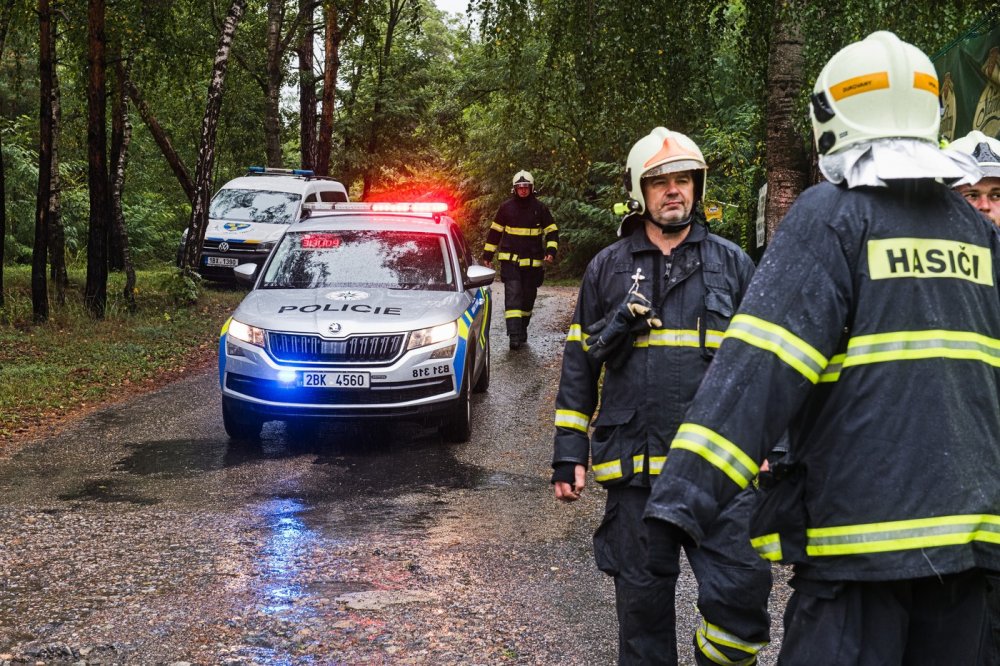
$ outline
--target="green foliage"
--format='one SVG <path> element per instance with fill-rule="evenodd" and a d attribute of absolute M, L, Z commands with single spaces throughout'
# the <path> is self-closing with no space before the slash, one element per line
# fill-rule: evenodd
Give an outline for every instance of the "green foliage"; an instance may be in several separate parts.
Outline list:
<path fill-rule="evenodd" d="M 198 274 L 186 269 L 178 269 L 169 272 L 161 278 L 159 287 L 171 300 L 175 305 L 192 305 L 198 302 L 202 292 L 202 279 Z"/>

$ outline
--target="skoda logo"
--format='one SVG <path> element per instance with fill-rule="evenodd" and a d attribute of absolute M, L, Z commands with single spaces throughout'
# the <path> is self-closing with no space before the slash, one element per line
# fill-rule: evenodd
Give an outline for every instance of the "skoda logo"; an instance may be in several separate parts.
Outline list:
<path fill-rule="evenodd" d="M 338 323 L 334 322 L 328 325 L 328 331 L 332 334 L 337 334 L 341 332 L 342 326 Z"/>
<path fill-rule="evenodd" d="M 228 252 L 230 248 L 230 246 L 228 242 L 223 241 L 219 243 L 218 247 L 218 251 L 221 252 Z"/>

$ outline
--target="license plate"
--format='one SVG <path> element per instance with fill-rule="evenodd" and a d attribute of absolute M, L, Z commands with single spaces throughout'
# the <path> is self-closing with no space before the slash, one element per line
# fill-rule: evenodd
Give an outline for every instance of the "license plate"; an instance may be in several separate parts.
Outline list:
<path fill-rule="evenodd" d="M 356 372 L 302 372 L 300 378 L 299 385 L 303 387 L 316 388 L 370 388 L 370 373 Z"/>
<path fill-rule="evenodd" d="M 239 264 L 239 258 L 230 258 L 209 256 L 205 258 L 205 265 L 212 266 L 235 267 Z"/>

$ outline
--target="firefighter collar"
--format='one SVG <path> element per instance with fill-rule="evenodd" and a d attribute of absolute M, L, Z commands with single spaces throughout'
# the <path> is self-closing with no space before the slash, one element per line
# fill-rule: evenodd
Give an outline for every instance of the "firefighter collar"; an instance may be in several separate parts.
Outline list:
<path fill-rule="evenodd" d="M 941 180 L 951 187 L 966 183 L 975 183 L 983 176 L 973 156 L 955 151 L 944 151 L 928 141 L 909 138 L 888 138 L 862 142 L 834 154 L 819 156 L 819 167 L 824 176 L 834 184 L 845 183 L 848 188 L 863 186 L 888 187 L 888 180 L 913 179 L 926 179 Z"/>
<path fill-rule="evenodd" d="M 632 254 L 651 251 L 660 252 L 659 248 L 650 241 L 647 237 L 644 226 L 636 228 L 635 232 L 631 233 L 627 236 L 630 250 Z M 708 235 L 708 230 L 701 221 L 700 216 L 696 216 L 690 226 L 689 232 L 682 242 L 674 249 L 676 250 L 686 245 L 698 243 L 704 240 Z"/>

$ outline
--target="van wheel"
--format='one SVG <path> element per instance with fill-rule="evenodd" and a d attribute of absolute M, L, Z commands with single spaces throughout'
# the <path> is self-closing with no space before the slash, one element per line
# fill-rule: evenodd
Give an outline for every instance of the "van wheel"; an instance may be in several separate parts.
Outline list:
<path fill-rule="evenodd" d="M 463 381 L 463 385 L 458 398 L 453 404 L 440 427 L 439 431 L 445 441 L 452 443 L 467 443 L 471 436 L 471 393 L 469 389 L 470 379 L 468 370 Z"/>
<path fill-rule="evenodd" d="M 488 390 L 490 383 L 491 347 L 488 339 L 485 350 L 485 363 L 480 375 L 473 388 L 473 393 L 483 393 Z"/>

